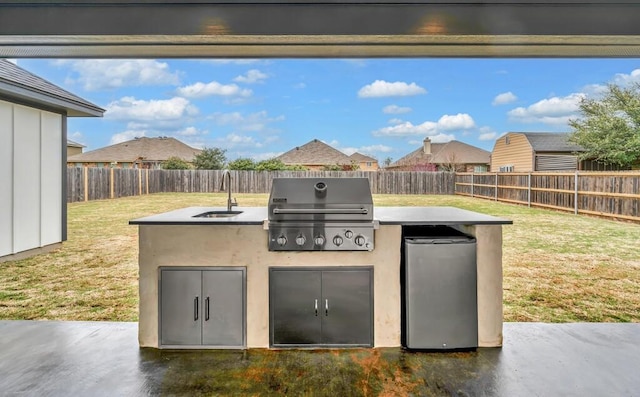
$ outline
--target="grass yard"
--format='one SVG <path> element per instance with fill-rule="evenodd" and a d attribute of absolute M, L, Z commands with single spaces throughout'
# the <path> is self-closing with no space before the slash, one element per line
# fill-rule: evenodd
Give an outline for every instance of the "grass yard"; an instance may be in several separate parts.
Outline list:
<path fill-rule="evenodd" d="M 408 196 L 374 195 L 375 206 L 454 206 L 514 220 L 514 224 L 504 226 L 504 321 L 567 322 L 640 322 L 640 225 L 618 222 L 458 196 Z M 190 206 L 226 206 L 226 194 L 165 194 L 68 204 L 68 241 L 57 251 L 23 260 L 0 264 L 0 319 L 33 319 L 137 321 L 137 227 L 127 225 L 130 219 Z M 237 194 L 239 206 L 266 206 L 268 196 L 264 194 Z"/>

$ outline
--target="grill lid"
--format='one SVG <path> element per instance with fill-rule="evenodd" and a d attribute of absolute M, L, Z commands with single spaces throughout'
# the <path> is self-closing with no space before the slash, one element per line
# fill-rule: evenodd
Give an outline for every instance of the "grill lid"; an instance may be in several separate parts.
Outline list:
<path fill-rule="evenodd" d="M 269 220 L 322 220 L 327 221 L 334 220 L 371 221 L 373 217 L 373 201 L 369 185 L 369 180 L 365 178 L 274 178 L 269 199 Z"/>

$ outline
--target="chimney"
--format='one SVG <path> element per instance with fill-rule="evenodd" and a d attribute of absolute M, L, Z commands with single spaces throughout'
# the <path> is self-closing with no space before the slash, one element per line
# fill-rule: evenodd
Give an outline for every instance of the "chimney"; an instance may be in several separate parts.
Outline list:
<path fill-rule="evenodd" d="M 423 140 L 423 150 L 424 154 L 431 154 L 431 141 L 429 137 L 428 137 Z"/>

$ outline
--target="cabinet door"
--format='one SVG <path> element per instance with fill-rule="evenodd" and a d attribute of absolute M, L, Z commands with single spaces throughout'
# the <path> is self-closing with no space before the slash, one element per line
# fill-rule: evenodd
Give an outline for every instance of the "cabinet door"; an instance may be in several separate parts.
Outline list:
<path fill-rule="evenodd" d="M 321 271 L 270 269 L 270 303 L 271 345 L 305 345 L 321 343 Z"/>
<path fill-rule="evenodd" d="M 244 270 L 238 269 L 236 270 L 214 270 L 202 272 L 202 297 L 203 301 L 202 324 L 202 344 L 229 347 L 244 347 Z"/>
<path fill-rule="evenodd" d="M 161 297 L 160 328 L 161 345 L 194 345 L 201 344 L 201 326 L 200 315 L 202 304 L 201 295 L 201 271 L 189 270 L 162 270 L 160 290 Z"/>
<path fill-rule="evenodd" d="M 322 272 L 322 343 L 330 345 L 362 345 L 373 346 L 372 317 L 371 269 L 358 269 L 356 270 L 326 270 Z"/>

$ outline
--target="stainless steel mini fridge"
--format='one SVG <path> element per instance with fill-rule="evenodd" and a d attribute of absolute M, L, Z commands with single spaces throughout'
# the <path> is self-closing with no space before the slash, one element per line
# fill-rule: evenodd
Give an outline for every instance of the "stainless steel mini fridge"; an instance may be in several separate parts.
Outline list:
<path fill-rule="evenodd" d="M 476 242 L 474 238 L 463 235 L 449 236 L 405 237 L 405 308 L 406 312 L 405 329 L 406 347 L 412 349 L 464 349 L 478 347 Z"/>

